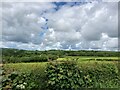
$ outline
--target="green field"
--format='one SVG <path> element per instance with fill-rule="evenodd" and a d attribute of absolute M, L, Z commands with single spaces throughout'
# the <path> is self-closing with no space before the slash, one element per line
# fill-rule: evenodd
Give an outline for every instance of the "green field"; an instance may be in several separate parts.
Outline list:
<path fill-rule="evenodd" d="M 58 61 L 63 60 L 76 60 L 76 58 L 79 62 L 82 61 L 118 61 L 120 59 L 117 57 L 101 57 L 87 56 L 67 56 L 63 58 L 59 58 L 57 59 Z"/>
<path fill-rule="evenodd" d="M 44 72 L 44 71 L 46 67 L 47 62 L 41 62 L 39 63 L 14 63 L 4 64 L 4 66 L 3 67 L 6 72 L 7 73 L 14 72 L 12 71 L 25 72 L 30 72 L 30 71 L 39 69 L 41 71 L 39 72 Z"/>
<path fill-rule="evenodd" d="M 30 71 L 38 68 L 41 69 L 41 73 L 43 69 L 44 71 L 46 67 L 48 62 L 36 62 L 38 63 L 32 62 L 34 63 L 11 63 L 5 64 L 3 65 L 3 69 L 8 73 L 9 73 L 15 70 L 15 71 L 24 72 L 30 72 Z M 77 61 L 77 63 L 79 66 L 84 65 L 85 67 L 86 64 L 90 66 L 92 64 L 97 64 L 95 63 L 101 64 L 105 63 L 109 64 L 110 63 L 114 64 L 118 64 L 118 62 L 108 61 L 99 61 L 91 60 L 89 59 L 94 59 L 97 57 L 80 57 Z M 76 58 L 79 58 L 77 57 L 71 57 L 73 58 L 69 57 L 65 57 L 67 58 L 60 58 L 54 62 L 59 61 L 61 61 L 72 60 Z M 105 58 L 110 59 L 112 59 L 107 57 L 102 57 L 102 59 L 104 58 L 107 59 Z M 111 58 L 117 60 L 117 57 L 113 57 Z"/>
<path fill-rule="evenodd" d="M 94 63 L 114 63 L 118 64 L 117 60 L 119 60 L 118 57 L 95 57 L 87 56 L 89 57 L 85 56 L 67 56 L 63 58 L 59 58 L 56 60 L 54 61 L 61 61 L 72 60 L 77 61 L 77 62 L 79 66 L 79 62 L 81 64 L 82 62 L 83 65 L 89 63 L 90 65 Z M 46 66 L 48 62 L 36 62 L 38 63 L 35 62 L 33 63 L 12 63 L 4 64 L 4 70 L 8 70 L 10 72 L 12 70 L 16 70 L 22 72 L 30 71 L 31 70 L 37 68 L 41 68 L 41 70 L 46 67 Z M 97 59 L 102 59 L 99 61 L 97 61 Z M 112 62 L 115 60 L 116 60 L 116 62 Z M 105 61 L 108 60 L 110 61 Z"/>

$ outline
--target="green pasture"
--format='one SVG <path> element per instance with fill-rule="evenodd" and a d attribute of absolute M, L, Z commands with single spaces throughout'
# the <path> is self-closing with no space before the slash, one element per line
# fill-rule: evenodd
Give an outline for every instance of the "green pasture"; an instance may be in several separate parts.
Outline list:
<path fill-rule="evenodd" d="M 63 58 L 59 58 L 57 59 L 58 61 L 63 60 L 72 60 L 85 61 L 98 61 L 96 60 L 104 61 L 108 61 L 106 60 L 111 61 L 118 61 L 120 59 L 117 57 L 101 57 L 87 56 L 67 56 Z"/>
<path fill-rule="evenodd" d="M 38 63 L 14 63 L 4 64 L 3 66 L 3 70 L 7 73 L 13 72 L 14 71 L 23 72 L 27 73 L 32 71 L 35 70 L 42 72 L 40 73 L 44 72 L 45 68 L 46 68 L 47 62 L 42 62 Z"/>
<path fill-rule="evenodd" d="M 41 71 L 39 72 L 44 72 L 44 71 L 46 68 L 48 62 L 33 62 L 35 63 L 32 62 L 30 63 L 12 63 L 4 64 L 3 66 L 3 70 L 4 70 L 6 74 L 14 71 L 23 72 L 30 72 L 34 70 Z M 91 67 L 104 64 L 119 65 L 119 63 L 118 62 L 108 61 L 102 61 L 88 60 L 92 58 L 94 59 L 96 57 L 80 57 L 77 61 L 74 59 L 79 57 L 66 57 L 64 58 L 60 58 L 53 62 L 65 61 L 68 60 L 75 60 L 78 66 L 85 66 L 83 67 L 87 66 Z M 117 59 L 117 57 L 112 57 L 112 59 L 115 58 L 113 59 Z M 109 59 L 110 58 L 106 57 L 107 58 Z M 101 57 L 104 58 L 105 58 L 105 57 Z"/>
<path fill-rule="evenodd" d="M 97 64 L 95 63 L 100 64 L 108 63 L 106 64 L 110 63 L 114 64 L 118 64 L 118 62 L 112 62 L 115 60 L 119 60 L 118 57 L 97 57 L 87 56 L 89 57 L 85 56 L 67 56 L 63 58 L 59 58 L 56 60 L 54 61 L 62 61 L 66 60 L 64 61 L 69 60 L 73 60 L 78 62 L 76 63 L 80 66 L 82 65 L 86 65 L 86 64 L 90 66 L 92 66 L 92 64 Z M 26 72 L 30 72 L 31 70 L 38 69 L 42 72 L 43 71 L 44 71 L 48 62 L 33 62 L 35 63 L 31 62 L 33 63 L 29 62 L 31 63 L 12 63 L 4 64 L 3 68 L 5 72 L 6 71 L 8 73 L 13 71 Z M 102 59 L 99 61 L 97 61 L 97 59 Z M 111 61 L 106 61 L 108 59 Z"/>

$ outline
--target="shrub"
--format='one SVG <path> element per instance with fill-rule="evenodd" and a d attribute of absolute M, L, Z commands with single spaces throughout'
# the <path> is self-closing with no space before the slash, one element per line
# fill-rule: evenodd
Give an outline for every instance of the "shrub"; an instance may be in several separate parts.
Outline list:
<path fill-rule="evenodd" d="M 48 58 L 50 61 L 57 60 L 59 56 L 50 54 L 49 53 Z"/>
<path fill-rule="evenodd" d="M 118 71 L 118 69 L 115 64 L 107 63 L 109 64 L 103 63 L 105 64 L 100 63 L 96 63 L 86 66 L 82 67 L 84 66 L 79 66 L 79 69 L 75 62 L 71 61 L 64 61 L 62 62 L 51 62 L 49 63 L 46 71 L 48 79 L 47 87 L 51 89 L 52 90 L 64 90 L 62 89 L 67 90 L 73 89 L 90 88 L 115 88 L 120 87 L 119 85 L 120 77 Z"/>
<path fill-rule="evenodd" d="M 29 59 L 25 59 L 21 62 L 44 62 L 48 61 L 48 59 L 46 55 L 39 55 L 41 56 L 36 56 L 26 57 Z"/>
<path fill-rule="evenodd" d="M 37 73 L 33 71 L 29 73 L 23 73 L 13 72 L 9 74 L 8 75 L 3 77 L 2 86 L 3 90 L 10 90 L 8 89 L 13 90 L 44 90 L 46 85 L 44 84 L 47 84 L 43 81 L 45 81 L 45 77 L 44 76 L 46 75 L 42 76 L 41 75 L 39 72 Z M 41 83 L 41 81 L 43 82 L 45 83 Z"/>
<path fill-rule="evenodd" d="M 84 83 L 82 79 L 81 78 L 81 72 L 77 66 L 75 62 L 69 61 L 65 61 L 63 62 L 53 62 L 49 63 L 46 71 L 48 79 L 47 87 L 52 90 L 60 90 L 65 89 L 63 90 L 70 89 L 77 89 Z"/>
<path fill-rule="evenodd" d="M 101 63 L 97 62 L 91 65 L 89 62 L 90 65 L 86 64 L 85 64 L 79 68 L 83 71 L 82 73 L 84 76 L 85 77 L 88 75 L 90 80 L 92 80 L 90 81 L 92 82 L 88 83 L 89 80 L 87 78 L 87 80 L 85 79 L 85 83 L 84 87 L 97 88 L 115 88 L 120 87 L 119 85 L 120 81 L 120 78 L 117 66 L 115 65 L 117 64 L 111 63 Z"/>
<path fill-rule="evenodd" d="M 11 57 L 9 62 L 15 63 L 18 62 L 44 62 L 48 61 L 48 59 L 46 55 L 39 55 L 41 56 L 37 56 L 23 57 Z"/>

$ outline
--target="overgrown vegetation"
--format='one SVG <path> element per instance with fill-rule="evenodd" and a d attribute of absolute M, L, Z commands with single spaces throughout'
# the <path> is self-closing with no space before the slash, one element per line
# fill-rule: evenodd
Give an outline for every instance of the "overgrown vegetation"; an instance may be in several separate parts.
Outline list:
<path fill-rule="evenodd" d="M 3 80 L 3 84 L 4 88 L 11 88 L 14 90 L 16 90 L 12 88 L 18 88 L 19 85 L 19 90 L 23 85 L 24 89 L 22 90 L 32 90 L 30 89 L 35 88 L 38 90 L 59 90 L 63 89 L 68 90 L 73 89 L 88 88 L 120 88 L 119 83 L 120 83 L 120 79 L 119 68 L 117 67 L 120 67 L 117 63 L 113 62 L 105 62 L 105 63 L 101 61 L 99 62 L 90 62 L 78 63 L 74 61 L 51 61 L 53 62 L 46 63 L 40 64 L 42 63 L 27 63 L 7 64 L 3 67 L 4 69 L 4 76 L 6 77 L 8 77 Z M 11 76 L 12 74 L 13 76 Z M 14 78 L 12 77 L 14 76 Z M 81 89 L 83 90 L 85 89 Z M 23 67 L 20 67 L 21 66 Z"/>
<path fill-rule="evenodd" d="M 3 86 L 3 90 L 9 90 L 7 89 L 18 90 L 30 90 L 39 89 L 37 90 L 41 89 L 45 89 L 45 83 L 46 85 L 45 78 L 46 80 L 45 76 L 41 76 L 38 71 L 38 73 L 34 72 L 28 73 L 25 73 L 13 72 L 9 74 L 5 77 L 4 78 L 2 82 Z"/>
<path fill-rule="evenodd" d="M 88 65 L 84 67 L 81 65 L 78 66 L 75 62 L 71 61 L 65 61 L 63 62 L 56 62 L 58 63 L 54 62 L 49 64 L 47 70 L 48 83 L 48 87 L 52 90 L 62 90 L 60 89 L 71 90 L 71 89 L 74 90 L 84 88 L 116 88 L 120 87 L 119 85 L 120 81 L 120 77 L 118 71 L 118 67 L 117 69 L 116 64 L 110 63 L 92 63 L 93 66 Z"/>
<path fill-rule="evenodd" d="M 3 49 L 3 51 L 2 60 L 4 64 L 2 69 L 3 69 L 2 77 L 3 77 L 2 83 L 3 85 L 3 90 L 10 90 L 8 89 L 17 90 L 59 90 L 63 89 L 68 90 L 76 89 L 75 90 L 79 89 L 83 90 L 87 88 L 120 88 L 120 68 L 118 56 L 119 52 L 98 51 L 67 51 L 59 50 L 39 51 L 29 51 L 25 50 L 9 49 Z"/>
<path fill-rule="evenodd" d="M 67 61 L 63 61 L 65 62 L 61 62 L 57 63 L 55 62 L 49 63 L 49 64 L 46 71 L 48 79 L 48 81 L 47 85 L 50 90 L 59 90 L 63 89 L 67 90 L 74 89 L 78 89 L 81 85 L 82 87 L 83 82 L 81 76 L 81 72 L 77 66 L 75 62 Z"/>
<path fill-rule="evenodd" d="M 3 66 L 4 71 L 3 74 L 3 78 L 2 82 L 3 90 L 9 90 L 7 89 L 16 90 L 40 90 L 38 89 L 43 90 L 47 90 L 45 89 L 46 87 L 46 82 L 47 80 L 45 72 L 46 67 L 46 63 L 37 63 L 39 64 L 35 63 L 18 63 L 16 64 L 8 64 Z"/>

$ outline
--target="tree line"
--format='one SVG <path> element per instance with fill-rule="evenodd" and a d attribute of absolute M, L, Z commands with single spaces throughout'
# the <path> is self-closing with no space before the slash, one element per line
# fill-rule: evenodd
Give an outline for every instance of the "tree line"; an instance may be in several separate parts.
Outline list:
<path fill-rule="evenodd" d="M 43 51 L 33 50 L 21 50 L 17 49 L 5 48 L 1 48 L 2 52 L 2 58 L 3 62 L 30 62 L 28 61 L 35 62 L 42 62 L 52 60 L 56 60 L 57 58 L 61 58 L 67 56 L 90 56 L 105 57 L 118 57 L 120 52 L 112 51 L 98 51 L 90 50 L 92 51 L 84 50 L 79 50 L 75 51 L 71 50 L 47 50 Z"/>

